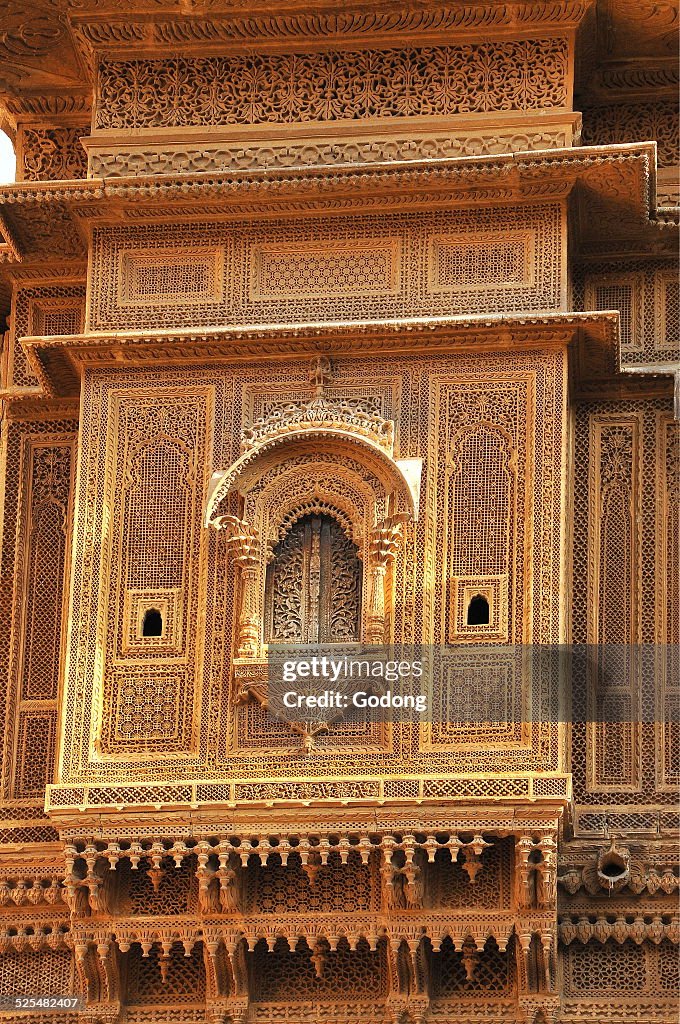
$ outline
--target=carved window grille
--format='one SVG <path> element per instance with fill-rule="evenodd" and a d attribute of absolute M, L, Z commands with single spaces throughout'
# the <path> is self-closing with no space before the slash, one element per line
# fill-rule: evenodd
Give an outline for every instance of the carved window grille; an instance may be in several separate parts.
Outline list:
<path fill-rule="evenodd" d="M 643 278 L 641 274 L 624 274 L 610 273 L 591 277 L 587 280 L 585 294 L 586 308 L 596 310 L 618 310 L 620 319 L 621 345 L 623 349 L 631 351 L 640 351 L 642 347 L 643 307 Z"/>
<path fill-rule="evenodd" d="M 349 642 L 359 641 L 361 598 L 361 567 L 356 546 L 333 516 L 325 514 L 308 514 L 296 521 L 274 549 L 274 557 L 267 570 L 265 611 L 266 637 L 268 641 L 288 643 Z"/>
<path fill-rule="evenodd" d="M 50 995 L 69 995 L 73 993 L 74 976 L 72 956 L 69 950 L 42 950 L 38 952 L 21 953 L 15 952 L 5 953 L 0 959 L 0 995 L 34 995 L 37 978 Z"/>
<path fill-rule="evenodd" d="M 513 539 L 513 513 L 515 497 L 515 477 L 508 440 L 504 434 L 486 425 L 466 429 L 459 435 L 452 452 L 453 516 L 455 539 L 452 551 L 449 633 L 450 642 L 479 639 L 508 640 L 508 582 L 511 570 Z"/>
<path fill-rule="evenodd" d="M 671 348 L 677 351 L 678 342 L 680 338 L 680 285 L 675 270 L 657 272 L 654 278 L 655 334 L 656 347 L 660 349 Z"/>
<path fill-rule="evenodd" d="M 135 459 L 132 478 L 126 496 L 125 532 L 124 545 L 128 587 L 143 586 L 149 589 L 159 587 L 177 587 L 182 585 L 185 553 L 185 525 L 187 521 L 189 494 L 186 484 L 188 455 L 179 445 L 164 441 L 142 448 Z"/>
<path fill-rule="evenodd" d="M 162 974 L 158 947 L 154 946 L 146 957 L 136 942 L 127 955 L 124 969 L 127 999 L 133 1005 L 156 1004 L 170 1004 L 174 1006 L 183 1004 L 200 1003 L 205 999 L 206 985 L 205 969 L 201 943 L 196 946 L 189 957 L 185 956 L 182 946 L 175 944 L 170 952 L 165 978 Z"/>

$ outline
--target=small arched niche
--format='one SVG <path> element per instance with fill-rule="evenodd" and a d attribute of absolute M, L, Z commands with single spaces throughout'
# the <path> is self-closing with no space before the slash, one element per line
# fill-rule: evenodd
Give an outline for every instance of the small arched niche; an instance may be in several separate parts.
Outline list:
<path fill-rule="evenodd" d="M 476 594 L 468 602 L 466 624 L 469 626 L 477 626 L 488 625 L 490 622 L 490 608 L 488 598 L 481 594 Z"/>
<path fill-rule="evenodd" d="M 163 636 L 164 626 L 162 612 L 154 606 L 146 609 L 143 616 L 141 633 L 144 638 L 158 638 Z"/>

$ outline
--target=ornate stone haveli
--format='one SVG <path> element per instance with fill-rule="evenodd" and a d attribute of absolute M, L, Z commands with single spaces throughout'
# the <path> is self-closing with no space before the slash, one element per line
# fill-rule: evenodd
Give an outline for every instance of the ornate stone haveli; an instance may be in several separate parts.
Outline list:
<path fill-rule="evenodd" d="M 0 403 L 0 999 L 48 994 L 82 1001 L 39 1016 L 56 1024 L 552 1024 L 670 1024 L 677 1018 L 678 870 L 678 433 L 670 387 L 679 340 L 674 211 L 655 207 L 654 186 L 673 199 L 672 11 L 617 0 L 410 5 L 361 0 L 344 10 L 325 0 L 306 13 L 293 0 L 191 3 L 42 0 L 0 10 L 0 121 L 16 138 L 22 179 L 0 193 L 0 314 L 3 318 Z M 272 714 L 268 656 L 280 642 L 423 658 L 428 714 L 396 717 L 344 709 L 288 721 Z M 22 1024 L 27 1014 L 2 1002 L 1 1017 Z"/>

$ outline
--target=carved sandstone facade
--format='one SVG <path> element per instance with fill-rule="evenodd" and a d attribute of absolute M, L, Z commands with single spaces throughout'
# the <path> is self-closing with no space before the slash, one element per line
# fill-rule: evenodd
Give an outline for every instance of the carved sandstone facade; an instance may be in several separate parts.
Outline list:
<path fill-rule="evenodd" d="M 38 0 L 0 10 L 1 119 L 17 141 L 18 183 L 0 189 L 0 311 L 3 315 L 0 582 L 0 1020 L 72 1024 L 501 1024 L 671 1024 L 678 1002 L 678 675 L 679 443 L 672 396 L 679 341 L 676 5 L 608 1 L 315 4 L 153 0 Z M 267 714 L 267 646 L 280 641 L 435 646 L 441 661 L 428 722 L 386 722 L 344 714 L 319 723 L 278 721 Z M 83 1008 L 27 1015 L 1 998 L 37 994 L 82 997 Z"/>

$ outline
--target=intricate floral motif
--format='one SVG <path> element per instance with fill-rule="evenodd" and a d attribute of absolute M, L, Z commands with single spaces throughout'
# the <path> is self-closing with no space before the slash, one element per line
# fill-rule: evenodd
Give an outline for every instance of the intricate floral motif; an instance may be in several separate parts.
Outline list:
<path fill-rule="evenodd" d="M 376 50 L 223 57 L 181 58 L 131 62 L 105 60 L 100 63 L 96 127 L 102 129 L 188 126 L 193 125 L 291 123 L 298 121 L 328 121 L 380 117 L 393 118 L 418 114 L 449 115 L 497 110 L 532 110 L 565 107 L 567 99 L 567 45 L 564 37 L 398 50 Z"/>

